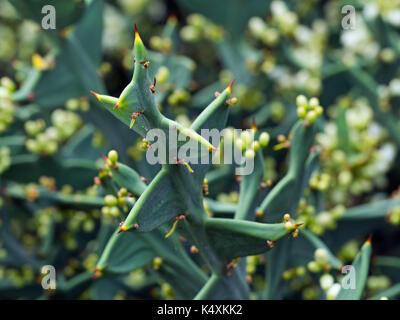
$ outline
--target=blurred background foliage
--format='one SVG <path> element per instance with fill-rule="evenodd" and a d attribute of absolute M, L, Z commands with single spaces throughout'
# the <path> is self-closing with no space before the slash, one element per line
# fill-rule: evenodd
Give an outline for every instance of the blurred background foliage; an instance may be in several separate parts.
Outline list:
<path fill-rule="evenodd" d="M 260 200 L 268 194 L 270 187 L 283 177 L 288 167 L 286 138 L 297 117 L 296 96 L 318 97 L 325 115 L 317 120 L 319 160 L 297 210 L 290 214 L 305 221 L 310 237 L 319 236 L 343 264 L 351 262 L 368 235 L 373 232 L 373 256 L 365 297 L 372 298 L 390 288 L 383 296 L 395 297 L 399 294 L 400 268 L 400 200 L 399 196 L 400 166 L 398 149 L 400 145 L 400 0 L 349 1 L 185 0 L 36 1 L 0 0 L 0 285 L 0 298 L 161 299 L 180 298 L 166 278 L 157 273 L 158 259 L 118 276 L 93 279 L 94 268 L 107 240 L 134 202 L 137 195 L 120 192 L 116 203 L 106 202 L 107 191 L 96 185 L 94 178 L 105 165 L 100 156 L 112 148 L 118 151 L 120 161 L 133 167 L 145 181 L 150 181 L 160 168 L 148 165 L 145 159 L 142 137 L 122 125 L 90 95 L 89 90 L 118 96 L 132 75 L 134 23 L 138 25 L 141 36 L 149 50 L 149 73 L 157 78 L 157 103 L 164 114 L 182 124 L 189 125 L 218 90 L 227 86 L 234 76 L 236 80 L 233 94 L 239 101 L 230 111 L 229 127 L 248 129 L 254 119 L 258 127 L 270 134 L 271 143 L 264 153 L 264 180 L 267 185 Z M 321 267 L 315 267 L 314 248 L 302 238 L 290 247 L 279 249 L 287 258 L 260 255 L 249 257 L 246 263 L 252 299 L 271 298 L 266 288 L 274 282 L 265 274 L 272 271 L 280 286 L 272 298 L 297 299 L 318 299 L 324 297 L 325 287 Z M 233 212 L 239 197 L 239 185 L 230 166 L 215 166 L 208 174 L 210 212 L 227 216 Z M 57 291 L 44 291 L 40 285 L 40 267 L 45 264 L 55 265 L 57 272 Z M 39 9 L 45 4 L 54 4 L 57 12 L 57 30 L 42 30 L 40 23 L 43 16 Z M 341 7 L 349 4 L 355 6 L 357 19 L 354 30 L 343 30 Z M 269 260 L 275 261 L 273 271 L 265 270 Z"/>

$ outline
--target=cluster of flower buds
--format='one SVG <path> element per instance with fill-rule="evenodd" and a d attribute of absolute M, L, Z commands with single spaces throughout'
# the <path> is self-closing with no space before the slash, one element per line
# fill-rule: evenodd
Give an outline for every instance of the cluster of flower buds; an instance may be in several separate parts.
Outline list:
<path fill-rule="evenodd" d="M 268 132 L 262 132 L 258 137 L 258 139 L 255 139 L 255 136 L 258 130 L 254 122 L 253 123 L 251 130 L 246 130 L 241 132 L 240 136 L 235 134 L 232 135 L 236 148 L 244 152 L 245 157 L 248 159 L 252 159 L 256 156 L 256 152 L 261 148 L 265 148 L 268 146 L 270 139 Z"/>
<path fill-rule="evenodd" d="M 122 188 L 118 191 L 117 196 L 116 196 L 109 194 L 104 197 L 104 205 L 101 210 L 102 214 L 107 217 L 119 217 L 121 213 L 120 210 L 127 211 L 127 203 L 129 196 L 128 192 L 126 188 Z"/>
<path fill-rule="evenodd" d="M 315 250 L 314 255 L 314 260 L 309 262 L 307 266 L 308 270 L 313 273 L 317 273 L 323 271 L 321 270 L 329 271 L 331 268 L 329 261 L 329 254 L 326 249 L 323 248 L 319 248 Z"/>
<path fill-rule="evenodd" d="M 266 45 L 269 46 L 275 46 L 277 43 L 279 39 L 279 31 L 272 27 L 269 27 L 267 23 L 262 18 L 258 17 L 252 17 L 249 21 L 248 25 L 249 29 L 250 32 L 252 36 L 261 41 Z"/>
<path fill-rule="evenodd" d="M 236 258 L 234 259 L 233 259 L 228 263 L 225 266 L 225 267 L 227 270 L 227 274 L 228 276 L 232 276 L 234 272 L 234 271 L 241 259 L 240 258 Z"/>
<path fill-rule="evenodd" d="M 199 14 L 192 14 L 187 17 L 187 23 L 189 24 L 183 27 L 180 32 L 182 39 L 188 42 L 197 42 L 202 39 L 206 39 L 215 42 L 221 41 L 225 33 L 223 28 L 215 24 L 204 16 Z"/>
<path fill-rule="evenodd" d="M 314 97 L 308 100 L 307 99 L 304 95 L 300 95 L 296 97 L 297 110 L 297 114 L 299 118 L 304 120 L 304 123 L 308 125 L 313 123 L 319 117 L 323 114 L 323 108 L 320 104 L 318 98 Z"/>
<path fill-rule="evenodd" d="M 90 109 L 90 105 L 88 100 L 87 97 L 82 97 L 77 99 L 75 98 L 67 100 L 67 101 L 65 104 L 66 109 L 72 111 L 81 111 L 86 112 Z"/>
<path fill-rule="evenodd" d="M 341 289 L 341 285 L 339 283 L 335 283 L 332 275 L 328 273 L 324 273 L 320 278 L 319 280 L 321 289 L 324 291 L 326 296 L 327 300 L 334 300 L 338 294 Z"/>
<path fill-rule="evenodd" d="M 299 229 L 297 229 L 305 223 L 294 223 L 294 222 L 291 218 L 290 214 L 288 213 L 286 213 L 283 218 L 285 227 L 286 230 L 291 232 L 294 238 L 298 237 L 299 231 Z"/>
<path fill-rule="evenodd" d="M 150 45 L 153 49 L 166 53 L 170 52 L 172 45 L 172 40 L 169 38 L 165 38 L 158 36 L 152 36 L 150 39 Z"/>
<path fill-rule="evenodd" d="M 177 106 L 182 105 L 186 103 L 190 100 L 190 93 L 183 89 L 176 89 L 169 95 L 168 99 L 168 103 L 172 106 Z"/>
<path fill-rule="evenodd" d="M 306 275 L 306 268 L 303 266 L 298 266 L 284 271 L 282 274 L 282 278 L 285 280 L 289 280 L 295 277 L 304 277 L 302 276 Z"/>
<path fill-rule="evenodd" d="M 330 175 L 327 173 L 318 173 L 314 175 L 313 175 L 310 180 L 309 183 L 311 188 L 322 191 L 326 191 L 329 187 L 330 179 Z"/>
<path fill-rule="evenodd" d="M 26 148 L 31 152 L 46 155 L 54 154 L 58 149 L 60 144 L 72 136 L 82 125 L 82 121 L 79 116 L 71 111 L 66 111 L 61 109 L 57 109 L 52 113 L 51 118 L 52 125 L 46 128 L 44 120 L 40 119 L 27 121 L 24 126 L 25 130 L 29 137 L 25 143 Z"/>

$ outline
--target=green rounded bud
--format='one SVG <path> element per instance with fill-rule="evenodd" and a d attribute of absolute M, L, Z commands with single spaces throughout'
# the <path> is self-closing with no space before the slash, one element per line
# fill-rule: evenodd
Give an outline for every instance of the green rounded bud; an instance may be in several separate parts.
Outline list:
<path fill-rule="evenodd" d="M 119 208 L 115 206 L 114 206 L 110 208 L 110 215 L 113 217 L 118 217 L 120 214 Z"/>
<path fill-rule="evenodd" d="M 8 77 L 2 77 L 0 80 L 0 85 L 4 88 L 11 92 L 15 91 L 16 87 L 15 83 Z"/>
<path fill-rule="evenodd" d="M 122 197 L 127 196 L 128 194 L 128 190 L 125 188 L 121 188 L 118 193 L 119 193 L 119 196 Z"/>
<path fill-rule="evenodd" d="M 288 231 L 292 231 L 294 227 L 291 221 L 286 221 L 284 225 L 286 230 Z"/>
<path fill-rule="evenodd" d="M 255 155 L 255 151 L 251 149 L 247 149 L 249 150 L 246 150 L 245 155 L 246 159 L 250 159 L 248 160 L 254 159 Z"/>
<path fill-rule="evenodd" d="M 160 257 L 155 257 L 153 261 L 153 268 L 156 270 L 158 270 L 160 267 L 163 261 L 164 260 Z"/>
<path fill-rule="evenodd" d="M 235 140 L 235 145 L 238 149 L 243 151 L 245 148 L 246 147 L 242 140 L 243 139 L 237 138 Z"/>
<path fill-rule="evenodd" d="M 290 280 L 293 276 L 293 271 L 291 270 L 287 270 L 283 272 L 282 275 L 283 279 L 286 280 Z"/>
<path fill-rule="evenodd" d="M 44 146 L 44 150 L 46 154 L 53 154 L 58 150 L 58 146 L 57 142 L 53 141 L 51 141 L 51 140 L 47 142 Z"/>
<path fill-rule="evenodd" d="M 306 109 L 308 104 L 307 98 L 303 95 L 298 95 L 296 98 L 296 103 L 298 107 L 302 107 L 302 108 Z"/>
<path fill-rule="evenodd" d="M 332 285 L 333 285 L 334 281 L 333 277 L 329 274 L 325 274 L 321 276 L 319 280 L 321 288 L 325 291 L 329 290 Z"/>
<path fill-rule="evenodd" d="M 104 202 L 106 206 L 111 207 L 113 207 L 118 205 L 118 201 L 116 197 L 112 195 L 106 195 L 104 198 Z"/>
<path fill-rule="evenodd" d="M 320 265 L 323 266 L 328 264 L 329 262 L 329 255 L 326 249 L 322 248 L 318 248 L 314 253 L 314 257 L 316 262 Z"/>
<path fill-rule="evenodd" d="M 114 164 L 118 161 L 118 155 L 117 151 L 113 150 L 111 150 L 110 152 L 109 150 L 108 156 L 109 160 Z"/>
<path fill-rule="evenodd" d="M 157 83 L 162 84 L 163 84 L 168 80 L 169 76 L 169 69 L 165 66 L 161 66 L 158 70 L 155 76 L 157 80 Z"/>
<path fill-rule="evenodd" d="M 262 132 L 259 137 L 259 142 L 262 148 L 264 148 L 268 146 L 270 139 L 270 135 L 266 132 Z"/>
<path fill-rule="evenodd" d="M 255 152 L 259 150 L 260 146 L 260 143 L 257 141 L 253 141 L 252 146 L 252 148 Z"/>
<path fill-rule="evenodd" d="M 317 273 L 321 270 L 321 267 L 314 261 L 312 261 L 307 264 L 307 267 L 310 272 Z"/>
<path fill-rule="evenodd" d="M 245 147 L 251 144 L 253 140 L 254 136 L 249 130 L 246 130 L 241 132 L 241 139 Z"/>
<path fill-rule="evenodd" d="M 297 114 L 300 119 L 304 119 L 306 117 L 307 113 L 306 108 L 304 107 L 298 107 L 297 110 Z"/>
<path fill-rule="evenodd" d="M 314 108 L 318 106 L 319 106 L 319 99 L 315 97 L 314 97 L 310 99 L 309 102 L 309 107 Z"/>
<path fill-rule="evenodd" d="M 310 110 L 307 114 L 306 116 L 306 120 L 310 121 L 309 122 L 309 123 L 313 123 L 317 118 L 318 117 L 316 112 L 314 110 Z"/>
<path fill-rule="evenodd" d="M 301 277 L 302 275 L 303 277 L 306 273 L 306 268 L 304 266 L 300 266 L 296 268 L 296 275 Z"/>
<path fill-rule="evenodd" d="M 157 36 L 152 36 L 150 39 L 150 46 L 155 49 L 158 50 L 160 50 L 162 47 L 162 41 L 161 37 Z"/>
<path fill-rule="evenodd" d="M 75 111 L 79 109 L 79 100 L 77 99 L 69 99 L 68 101 L 67 99 L 66 105 L 65 105 L 67 109 L 71 111 Z"/>
<path fill-rule="evenodd" d="M 102 214 L 105 216 L 109 216 L 111 215 L 110 212 L 110 207 L 105 206 L 104 205 L 101 209 Z"/>
<path fill-rule="evenodd" d="M 338 177 L 338 181 L 340 185 L 345 186 L 349 185 L 352 181 L 353 180 L 353 176 L 351 172 L 347 170 L 340 172 L 340 173 Z"/>
<path fill-rule="evenodd" d="M 323 113 L 323 109 L 324 111 L 323 107 L 318 105 L 319 106 L 315 107 L 315 111 L 317 115 L 317 117 L 321 116 Z"/>
<path fill-rule="evenodd" d="M 188 42 L 196 42 L 201 39 L 201 30 L 198 28 L 191 25 L 187 25 L 182 28 L 180 32 L 180 37 L 181 35 L 182 39 Z"/>

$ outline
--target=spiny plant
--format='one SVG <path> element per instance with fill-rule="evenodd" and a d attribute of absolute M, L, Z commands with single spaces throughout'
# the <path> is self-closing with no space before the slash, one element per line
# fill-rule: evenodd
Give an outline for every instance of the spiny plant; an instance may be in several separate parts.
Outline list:
<path fill-rule="evenodd" d="M 96 276 L 109 273 L 118 272 L 130 261 L 137 267 L 145 264 L 159 256 L 161 262 L 160 272 L 170 273 L 174 285 L 180 281 L 183 288 L 173 288 L 178 290 L 187 287 L 180 295 L 187 298 L 232 298 L 239 299 L 248 297 L 248 290 L 241 266 L 234 272 L 239 258 L 264 252 L 273 247 L 274 243 L 289 233 L 297 234 L 301 224 L 296 224 L 288 217 L 285 222 L 271 224 L 249 221 L 254 219 L 255 215 L 253 201 L 257 194 L 262 176 L 262 169 L 259 163 L 262 159 L 261 149 L 256 147 L 251 150 L 257 154 L 257 169 L 248 177 L 243 177 L 242 192 L 234 219 L 215 218 L 208 215 L 203 204 L 204 179 L 209 165 L 203 164 L 164 164 L 162 169 L 140 195 L 128 215 L 108 242 L 96 268 Z M 147 131 L 153 128 L 160 128 L 168 132 L 171 127 L 206 146 L 211 152 L 217 148 L 198 134 L 201 129 L 215 129 L 222 130 L 226 124 L 230 103 L 235 102 L 235 98 L 230 98 L 233 82 L 209 104 L 188 129 L 162 115 L 155 104 L 153 95 L 158 91 L 147 75 L 148 63 L 145 48 L 135 26 L 134 57 L 135 67 L 132 79 L 119 98 L 93 93 L 105 107 L 124 123 L 144 137 Z M 107 166 L 111 179 L 115 180 L 120 187 L 137 193 L 137 186 L 140 182 L 139 175 L 126 166 L 117 162 L 118 158 L 116 151 L 111 151 L 106 159 Z M 313 129 L 300 123 L 294 128 L 292 147 L 303 156 L 293 158 L 292 170 L 301 170 L 305 163 L 313 137 Z M 174 229 L 194 246 L 213 274 L 208 278 L 193 262 L 188 262 L 188 258 L 174 233 Z M 163 229 L 172 223 L 172 230 L 163 237 Z M 269 143 L 265 139 L 260 142 L 265 145 Z M 182 263 L 189 263 L 186 269 Z M 283 214 L 279 210 L 276 215 Z M 103 183 L 100 176 L 99 183 Z"/>
<path fill-rule="evenodd" d="M 174 1 L 188 23 L 182 27 L 183 20 L 170 16 L 162 27 L 152 10 L 164 1 L 114 1 L 92 0 L 66 2 L 38 0 L 33 1 L 9 0 L 16 10 L 12 11 L 7 0 L 0 0 L 0 67 L 8 75 L 0 80 L 0 297 L 53 299 L 68 298 L 94 299 L 159 298 L 342 299 L 393 298 L 399 295 L 399 258 L 388 255 L 396 252 L 396 243 L 380 248 L 380 238 L 392 239 L 400 220 L 399 192 L 395 190 L 397 163 L 394 159 L 400 139 L 396 104 L 398 93 L 398 36 L 394 28 L 395 22 L 388 14 L 394 5 L 379 5 L 374 17 L 362 17 L 356 36 L 338 26 L 339 2 L 315 3 L 253 0 L 246 2 L 246 11 L 241 0 L 232 0 L 229 7 L 221 1 Z M 143 139 L 151 128 L 161 128 L 168 137 L 171 127 L 187 139 L 206 148 L 210 158 L 221 158 L 231 139 L 236 149 L 256 163 L 251 175 L 235 176 L 235 165 L 193 164 L 188 158 L 177 159 L 177 164 L 149 165 L 142 153 L 157 143 Z M 42 5 L 54 3 L 60 14 L 56 30 L 43 31 L 39 28 Z M 41 265 L 54 265 L 57 270 L 57 290 L 43 290 L 41 284 Z M 357 290 L 342 290 L 342 267 L 352 263 L 356 271 Z M 229 134 L 219 142 L 202 139 L 200 129 L 228 129 Z M 132 18 L 139 23 L 153 51 L 145 49 L 138 35 L 130 39 Z M 250 128 L 254 137 L 245 132 L 239 135 L 231 127 Z M 375 230 L 379 234 L 359 249 L 360 245 Z M 208 107 L 204 108 L 220 88 L 225 88 Z M 356 5 L 357 10 L 375 5 L 369 2 Z M 132 82 L 124 89 L 119 86 L 132 76 Z"/>

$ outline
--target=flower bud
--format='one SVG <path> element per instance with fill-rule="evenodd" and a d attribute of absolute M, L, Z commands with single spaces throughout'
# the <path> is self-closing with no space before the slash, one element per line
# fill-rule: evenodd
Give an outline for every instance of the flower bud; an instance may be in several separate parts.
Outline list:
<path fill-rule="evenodd" d="M 117 198 L 115 196 L 111 195 L 106 195 L 104 198 L 104 202 L 106 206 L 110 207 L 117 206 L 118 202 Z"/>
<path fill-rule="evenodd" d="M 327 298 L 327 300 L 334 300 L 338 294 L 341 289 L 341 285 L 338 283 L 334 283 L 329 289 L 326 294 Z"/>
<path fill-rule="evenodd" d="M 296 103 L 298 107 L 302 107 L 302 108 L 306 109 L 308 104 L 307 99 L 304 95 L 298 95 L 296 98 Z"/>
<path fill-rule="evenodd" d="M 109 150 L 108 156 L 109 160 L 114 164 L 118 161 L 118 155 L 117 151 L 113 150 L 111 150 L 110 152 Z"/>
<path fill-rule="evenodd" d="M 329 263 L 329 255 L 326 249 L 322 248 L 319 248 L 315 251 L 314 256 L 315 260 L 319 265 L 323 266 Z"/>
<path fill-rule="evenodd" d="M 307 264 L 307 267 L 310 272 L 317 273 L 321 270 L 321 267 L 314 261 L 312 261 Z"/>
<path fill-rule="evenodd" d="M 318 98 L 314 97 L 310 99 L 309 102 L 309 107 L 314 108 L 318 106 L 319 106 L 319 102 Z"/>
<path fill-rule="evenodd" d="M 112 217 L 118 217 L 120 214 L 119 208 L 115 206 L 111 207 L 109 212 Z"/>
<path fill-rule="evenodd" d="M 297 110 L 297 114 L 300 119 L 304 119 L 306 117 L 307 113 L 306 108 L 304 107 L 298 107 Z"/>
<path fill-rule="evenodd" d="M 310 124 L 314 122 L 317 118 L 318 117 L 316 112 L 317 111 L 311 110 L 307 113 L 306 117 L 306 121 L 307 119 Z"/>
<path fill-rule="evenodd" d="M 333 277 L 329 274 L 325 274 L 321 276 L 319 282 L 320 280 L 320 284 L 321 288 L 325 291 L 328 291 L 331 287 L 333 285 L 334 281 Z"/>
<path fill-rule="evenodd" d="M 262 148 L 264 148 L 268 146 L 270 139 L 270 135 L 266 132 L 262 132 L 259 137 L 259 142 Z"/>
<path fill-rule="evenodd" d="M 248 149 L 247 151 L 246 149 L 245 156 L 246 158 L 250 160 L 253 159 L 254 159 L 255 155 L 255 154 L 254 150 L 250 149 Z"/>

